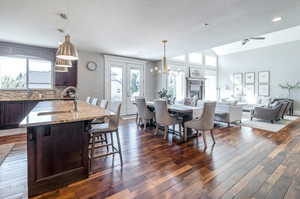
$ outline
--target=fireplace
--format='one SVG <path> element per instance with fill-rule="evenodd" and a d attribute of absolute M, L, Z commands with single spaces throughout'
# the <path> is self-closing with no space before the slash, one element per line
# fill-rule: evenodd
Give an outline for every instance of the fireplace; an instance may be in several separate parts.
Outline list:
<path fill-rule="evenodd" d="M 186 81 L 187 81 L 186 85 L 186 96 L 191 98 L 196 96 L 198 99 L 203 100 L 205 96 L 204 97 L 205 91 L 205 78 L 187 78 Z"/>

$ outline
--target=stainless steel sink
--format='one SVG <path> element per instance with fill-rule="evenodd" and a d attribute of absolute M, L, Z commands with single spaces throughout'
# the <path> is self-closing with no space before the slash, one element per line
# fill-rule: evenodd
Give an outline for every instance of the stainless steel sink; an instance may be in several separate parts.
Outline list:
<path fill-rule="evenodd" d="M 48 115 L 61 114 L 74 112 L 71 110 L 67 110 L 69 111 L 58 111 L 48 112 L 44 112 L 38 113 L 39 116 L 46 115 Z"/>

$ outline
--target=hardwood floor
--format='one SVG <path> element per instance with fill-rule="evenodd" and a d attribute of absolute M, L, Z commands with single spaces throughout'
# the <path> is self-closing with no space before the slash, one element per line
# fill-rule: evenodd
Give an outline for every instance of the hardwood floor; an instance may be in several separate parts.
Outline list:
<path fill-rule="evenodd" d="M 184 144 L 179 144 L 172 140 L 170 135 L 168 141 L 163 140 L 161 136 L 154 136 L 152 130 L 142 130 L 137 128 L 134 122 L 129 122 L 123 122 L 120 132 L 123 151 L 124 167 L 120 168 L 119 158 L 116 154 L 113 168 L 111 157 L 98 161 L 98 172 L 94 174 L 88 179 L 72 184 L 59 190 L 41 195 L 35 198 L 61 198 L 65 199 L 82 198 L 100 199 L 106 197 L 112 199 L 140 198 L 144 199 L 151 198 L 198 198 L 209 199 L 222 198 L 259 199 L 263 198 L 272 199 L 300 199 L 300 121 L 296 121 L 280 132 L 275 133 L 257 130 L 245 127 L 220 128 L 215 130 L 216 145 L 212 147 L 212 141 L 207 135 L 208 147 L 204 152 L 202 138 L 194 139 Z M 7 137 L 0 137 L 0 144 L 15 143 L 13 148 L 0 167 L 0 198 L 25 198 L 27 186 L 26 140 L 24 135 Z"/>

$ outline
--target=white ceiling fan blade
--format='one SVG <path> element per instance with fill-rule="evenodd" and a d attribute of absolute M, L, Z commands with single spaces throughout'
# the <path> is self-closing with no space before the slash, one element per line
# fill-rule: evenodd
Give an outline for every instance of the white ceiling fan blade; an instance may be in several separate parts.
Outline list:
<path fill-rule="evenodd" d="M 264 40 L 266 38 L 264 37 L 252 37 L 249 39 L 256 40 Z"/>

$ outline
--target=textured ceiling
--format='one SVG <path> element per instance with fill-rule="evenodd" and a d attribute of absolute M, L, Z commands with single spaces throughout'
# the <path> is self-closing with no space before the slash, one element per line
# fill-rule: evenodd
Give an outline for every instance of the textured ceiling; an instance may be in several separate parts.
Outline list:
<path fill-rule="evenodd" d="M 80 49 L 149 59 L 159 59 L 162 54 L 162 47 L 159 40 L 169 39 L 167 51 L 169 56 L 176 56 L 186 52 L 199 51 L 237 41 L 249 36 L 260 35 L 298 25 L 300 24 L 300 0 L 294 0 L 167 0 L 60 0 L 0 0 L 0 40 L 50 47 L 56 47 L 62 38 L 62 34 L 57 32 L 56 28 L 64 28 L 71 34 L 73 43 Z M 69 26 L 56 15 L 60 12 L 67 12 L 70 20 Z M 283 16 L 283 21 L 276 23 L 271 23 L 272 17 Z M 210 24 L 205 27 L 205 23 Z"/>

